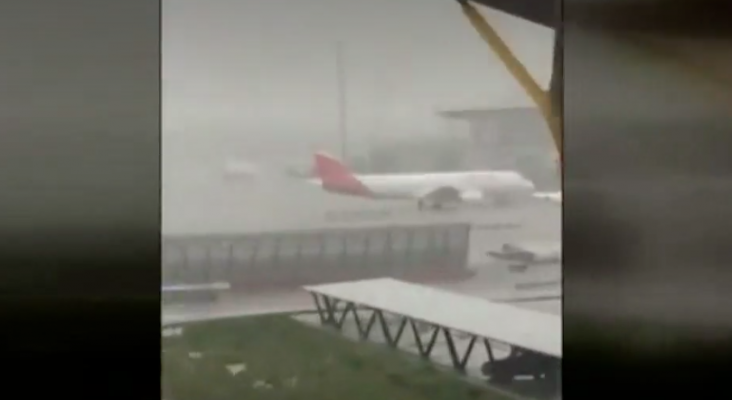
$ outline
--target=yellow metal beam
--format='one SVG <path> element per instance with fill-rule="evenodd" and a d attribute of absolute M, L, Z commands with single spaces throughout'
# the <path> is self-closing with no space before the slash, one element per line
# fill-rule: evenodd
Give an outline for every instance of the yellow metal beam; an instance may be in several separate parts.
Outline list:
<path fill-rule="evenodd" d="M 466 0 L 458 0 L 464 14 L 481 37 L 506 67 L 513 77 L 517 81 L 539 109 L 543 116 L 551 132 L 561 163 L 562 148 L 561 117 L 552 111 L 552 105 L 548 93 L 544 91 L 496 31 L 475 7 Z"/>

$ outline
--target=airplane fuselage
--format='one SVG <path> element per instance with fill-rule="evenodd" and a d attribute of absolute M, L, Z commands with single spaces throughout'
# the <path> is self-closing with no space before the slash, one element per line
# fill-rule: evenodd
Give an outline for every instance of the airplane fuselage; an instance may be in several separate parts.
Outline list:
<path fill-rule="evenodd" d="M 319 178 L 313 182 L 319 184 L 325 190 L 340 194 L 380 199 L 406 199 L 417 200 L 418 208 L 441 208 L 445 205 L 468 201 L 492 200 L 497 204 L 511 203 L 518 194 L 529 198 L 535 189 L 534 184 L 516 171 L 471 171 L 403 174 L 355 174 L 335 157 L 319 152 L 314 155 L 314 170 Z"/>
<path fill-rule="evenodd" d="M 534 191 L 533 183 L 516 172 L 510 171 L 476 171 L 474 172 L 452 172 L 413 174 L 354 175 L 358 182 L 362 183 L 366 190 L 353 190 L 343 185 L 330 185 L 325 181 L 318 179 L 317 183 L 321 184 L 323 188 L 332 192 L 362 196 L 366 195 L 373 198 L 404 199 L 414 199 L 425 195 L 434 190 L 441 188 L 453 189 L 461 195 L 462 200 L 481 199 L 485 196 L 496 195 L 512 195 L 516 194 L 529 195 Z"/>

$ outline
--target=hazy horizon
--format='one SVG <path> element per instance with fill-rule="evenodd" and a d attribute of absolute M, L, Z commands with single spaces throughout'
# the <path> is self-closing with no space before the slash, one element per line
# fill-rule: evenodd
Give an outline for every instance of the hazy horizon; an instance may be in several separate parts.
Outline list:
<path fill-rule="evenodd" d="M 439 0 L 376 0 L 365 2 L 350 0 L 320 0 L 283 2 L 163 0 L 163 129 L 166 137 L 205 134 L 235 135 L 243 139 L 274 141 L 289 140 L 317 145 L 334 141 L 338 136 L 336 45 L 342 43 L 347 80 L 348 138 L 356 142 L 375 137 L 438 134 L 451 128 L 434 114 L 436 110 L 473 107 L 493 108 L 531 105 L 530 101 L 467 22 L 456 3 Z M 554 31 L 483 7 L 482 12 L 495 26 L 541 83 L 549 82 Z"/>

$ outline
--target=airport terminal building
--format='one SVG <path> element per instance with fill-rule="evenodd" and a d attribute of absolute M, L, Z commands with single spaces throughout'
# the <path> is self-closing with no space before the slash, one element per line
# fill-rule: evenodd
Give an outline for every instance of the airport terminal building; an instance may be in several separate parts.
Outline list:
<path fill-rule="evenodd" d="M 560 185 L 556 176 L 556 152 L 547 127 L 538 109 L 531 107 L 508 107 L 499 109 L 478 108 L 445 110 L 438 113 L 441 117 L 449 120 L 467 123 L 470 140 L 470 147 L 467 152 L 470 168 L 503 169 L 519 170 L 537 182 L 536 184 L 550 188 Z"/>

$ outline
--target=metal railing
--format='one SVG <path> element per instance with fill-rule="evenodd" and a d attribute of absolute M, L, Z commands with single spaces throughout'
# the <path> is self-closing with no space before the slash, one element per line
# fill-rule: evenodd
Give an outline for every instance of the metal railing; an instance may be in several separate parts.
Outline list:
<path fill-rule="evenodd" d="M 433 268 L 439 270 L 464 268 L 467 260 L 470 234 L 470 227 L 466 224 L 443 225 L 342 229 L 221 236 L 171 237 L 163 239 L 162 282 L 167 283 L 184 283 L 218 281 L 230 281 L 235 286 L 239 283 L 253 283 L 298 281 L 316 281 L 322 277 L 357 279 L 373 274 L 405 273 Z"/>

